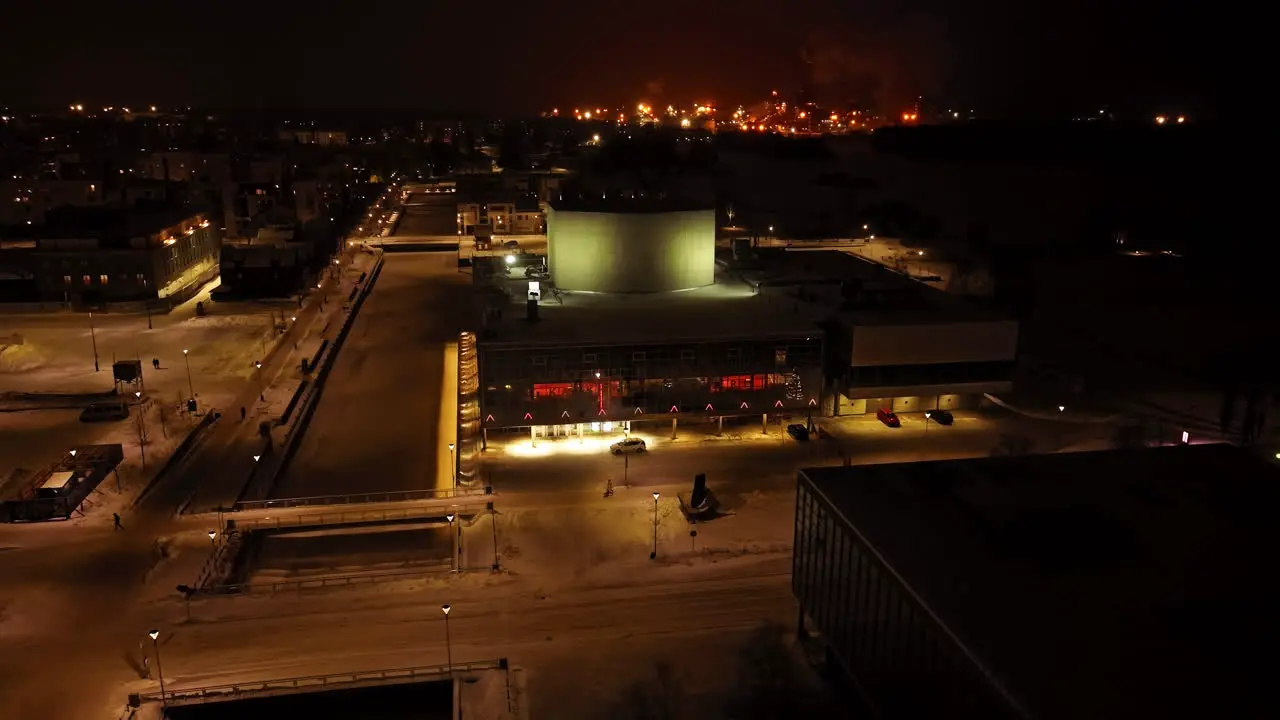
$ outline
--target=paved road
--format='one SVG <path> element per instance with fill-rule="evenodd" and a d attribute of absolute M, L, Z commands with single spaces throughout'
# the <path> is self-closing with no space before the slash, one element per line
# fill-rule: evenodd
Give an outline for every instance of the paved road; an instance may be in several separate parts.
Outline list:
<path fill-rule="evenodd" d="M 169 688 L 195 687 L 257 679 L 444 663 L 447 658 L 441 603 L 451 603 L 450 628 L 453 660 L 460 662 L 505 656 L 530 672 L 532 717 L 576 717 L 614 687 L 643 676 L 646 654 L 684 656 L 708 663 L 699 653 L 723 653 L 717 645 L 765 621 L 794 622 L 795 604 L 789 589 L 790 558 L 772 556 L 693 568 L 641 560 L 618 568 L 614 578 L 589 587 L 541 588 L 534 577 L 494 576 L 484 588 L 468 582 L 429 586 L 414 592 L 378 593 L 359 591 L 211 603 L 197 610 L 201 621 L 178 628 L 163 652 Z M 720 654 L 720 670 L 706 665 L 701 672 L 715 685 L 734 668 Z M 565 673 L 566 664 L 593 668 L 589 673 Z M 566 695 L 561 693 L 584 681 L 588 686 Z"/>
<path fill-rule="evenodd" d="M 271 497 L 303 497 L 363 492 L 425 489 L 434 486 L 441 453 L 448 455 L 439 418 L 450 343 L 456 343 L 459 331 L 469 322 L 470 276 L 457 271 L 455 256 L 449 253 L 395 253 L 387 255 L 383 271 L 356 319 L 353 330 L 338 355 L 312 421 L 288 470 L 276 485 Z"/>
<path fill-rule="evenodd" d="M 844 418 L 824 424 L 841 439 L 799 443 L 783 435 L 776 425 L 770 426 L 770 438 L 761 438 L 758 420 L 726 428 L 724 439 L 715 439 L 706 434 L 709 425 L 681 430 L 679 442 L 669 442 L 670 432 L 650 427 L 635 434 L 649 442 L 650 452 L 624 460 L 608 453 L 607 444 L 621 436 L 588 438 L 581 444 L 573 438 L 548 441 L 540 439 L 537 448 L 531 448 L 526 434 L 491 434 L 490 449 L 484 454 L 485 480 L 501 493 L 535 493 L 603 489 L 606 479 L 621 483 L 624 477 L 636 488 L 673 483 L 691 486 L 695 473 L 707 472 L 709 485 L 726 501 L 728 493 L 790 488 L 800 467 L 839 464 L 844 451 L 855 465 L 987 456 L 1005 432 L 1030 436 L 1037 452 L 1105 445 L 1111 433 L 1107 427 L 1039 421 L 995 410 L 981 413 L 959 412 L 953 427 L 932 426 L 926 435 L 919 414 L 903 415 L 903 428 L 888 429 L 871 417 Z"/>

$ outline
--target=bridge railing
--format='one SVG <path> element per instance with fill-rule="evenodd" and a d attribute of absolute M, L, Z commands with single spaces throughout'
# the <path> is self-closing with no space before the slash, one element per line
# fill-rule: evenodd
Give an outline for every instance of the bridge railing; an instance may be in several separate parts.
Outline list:
<path fill-rule="evenodd" d="M 416 521 L 443 522 L 448 512 L 465 519 L 488 511 L 492 508 L 487 502 L 431 507 L 410 507 L 398 509 L 340 511 L 289 515 L 275 515 L 271 517 L 237 520 L 236 528 L 242 532 L 265 530 L 371 523 L 410 522 Z"/>
<path fill-rule="evenodd" d="M 447 677 L 454 674 L 490 670 L 505 670 L 509 666 L 506 658 L 491 660 L 357 672 L 307 676 L 171 690 L 162 693 L 158 691 L 138 694 L 138 702 L 165 702 L 170 705 L 196 704 L 216 700 L 224 700 L 259 694 L 284 694 L 325 689 L 336 689 L 346 686 L 362 684 L 398 683 Z"/>
<path fill-rule="evenodd" d="M 359 493 L 310 497 L 239 501 L 232 507 L 232 511 L 260 510 L 303 507 L 402 502 L 478 496 L 491 494 L 491 487 L 477 488 L 459 487 L 455 488 Z"/>

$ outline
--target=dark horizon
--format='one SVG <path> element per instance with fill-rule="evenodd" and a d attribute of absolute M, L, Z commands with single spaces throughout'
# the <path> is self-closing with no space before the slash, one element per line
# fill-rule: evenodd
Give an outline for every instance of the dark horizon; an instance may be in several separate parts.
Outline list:
<path fill-rule="evenodd" d="M 1164 8 L 1156 19 L 1137 8 L 1117 9 L 1096 0 L 1059 9 L 1008 7 L 998 0 L 983 0 L 960 7 L 932 0 L 912 4 L 874 0 L 849 9 L 835 0 L 815 0 L 784 15 L 762 0 L 736 2 L 729 11 L 655 1 L 624 17 L 594 3 L 558 0 L 531 16 L 529 8 L 502 0 L 484 5 L 432 8 L 391 0 L 368 12 L 228 2 L 213 16 L 169 3 L 144 2 L 124 15 L 117 8 L 71 0 L 71 6 L 36 6 L 9 21 L 12 39 L 0 52 L 6 66 L 25 68 L 0 80 L 0 105 L 61 107 L 69 103 L 163 105 L 377 109 L 429 107 L 433 112 L 525 116 L 556 106 L 629 106 L 639 100 L 662 104 L 713 101 L 723 108 L 765 97 L 772 88 L 793 95 L 807 88 L 819 100 L 864 102 L 890 113 L 920 95 L 974 106 L 983 117 L 1062 116 L 1101 104 L 1123 110 L 1184 111 L 1206 117 L 1215 103 L 1210 88 L 1215 70 L 1207 19 Z"/>

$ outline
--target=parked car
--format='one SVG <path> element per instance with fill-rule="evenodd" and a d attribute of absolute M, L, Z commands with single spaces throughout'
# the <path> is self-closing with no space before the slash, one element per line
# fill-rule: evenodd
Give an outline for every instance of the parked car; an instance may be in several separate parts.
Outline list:
<path fill-rule="evenodd" d="M 514 240 L 509 240 L 504 243 L 503 247 L 508 250 L 519 250 L 520 246 L 519 242 Z"/>
<path fill-rule="evenodd" d="M 636 438 L 629 438 L 610 445 L 611 454 L 620 455 L 627 453 L 642 453 L 648 451 L 644 440 Z"/>
<path fill-rule="evenodd" d="M 878 420 L 888 427 L 893 428 L 898 428 L 901 424 L 897 415 L 891 410 L 883 407 L 877 410 L 876 416 Z"/>
<path fill-rule="evenodd" d="M 941 425 L 952 425 L 954 421 L 954 416 L 949 410 L 939 410 L 925 411 L 926 419 Z"/>
<path fill-rule="evenodd" d="M 797 441 L 804 442 L 809 440 L 809 432 L 806 426 L 801 424 L 791 424 L 787 426 L 787 433 Z"/>
<path fill-rule="evenodd" d="M 80 422 L 116 421 L 128 418 L 130 414 L 129 407 L 125 401 L 118 400 L 95 402 L 84 408 L 79 417 Z"/>

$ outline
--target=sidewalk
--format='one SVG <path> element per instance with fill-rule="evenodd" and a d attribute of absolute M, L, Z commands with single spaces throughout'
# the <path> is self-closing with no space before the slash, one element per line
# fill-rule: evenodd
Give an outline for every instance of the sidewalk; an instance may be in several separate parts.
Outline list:
<path fill-rule="evenodd" d="M 258 433 L 259 423 L 278 417 L 302 379 L 300 361 L 319 346 L 326 332 L 331 335 L 336 331 L 346 297 L 360 276 L 374 262 L 374 256 L 365 252 L 345 253 L 341 278 L 325 278 L 320 290 L 312 295 L 290 320 L 292 325 L 264 360 L 260 371 L 243 384 L 228 406 L 221 409 L 223 415 L 197 450 L 178 467 L 165 485 L 146 498 L 146 506 L 171 512 L 187 504 L 209 509 L 233 504 L 253 470 L 254 455 L 261 453 L 262 440 Z M 238 410 L 246 408 L 247 418 L 241 422 Z"/>

